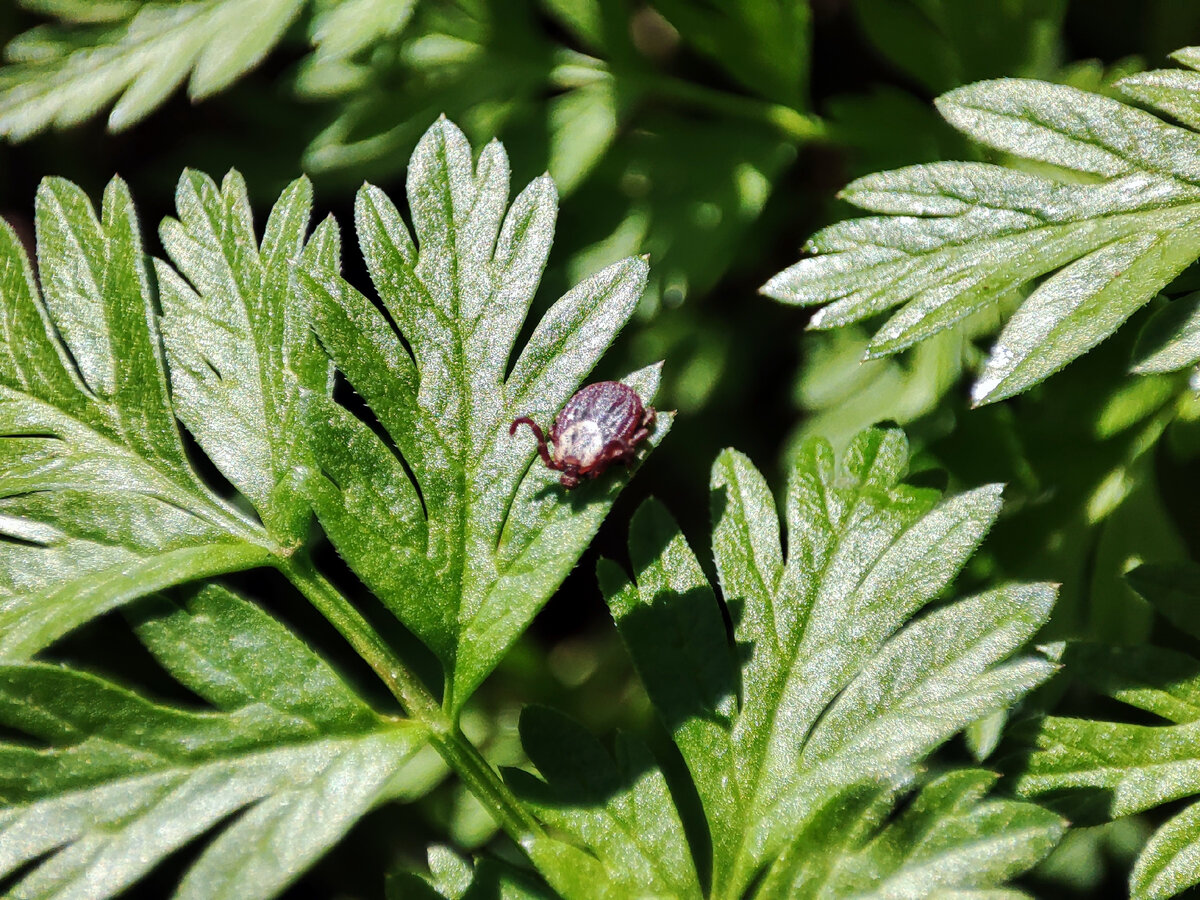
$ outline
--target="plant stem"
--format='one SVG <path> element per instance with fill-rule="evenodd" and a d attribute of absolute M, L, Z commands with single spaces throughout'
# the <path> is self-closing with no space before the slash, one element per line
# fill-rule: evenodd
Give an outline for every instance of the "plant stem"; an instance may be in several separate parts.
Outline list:
<path fill-rule="evenodd" d="M 655 78 L 647 80 L 646 85 L 649 92 L 693 106 L 733 117 L 752 119 L 763 122 L 777 129 L 790 139 L 801 142 L 821 139 L 827 136 L 826 124 L 821 118 L 803 113 L 790 106 L 717 90 L 674 78 Z"/>
<path fill-rule="evenodd" d="M 747 119 L 767 124 L 792 141 L 800 142 L 825 139 L 828 135 L 827 123 L 818 116 L 805 113 L 789 105 L 725 91 L 648 71 L 622 73 L 619 77 L 623 83 L 632 84 L 644 95 L 665 98 L 681 104 L 735 118 Z M 555 67 L 551 75 L 551 83 L 556 87 L 568 90 L 617 79 L 599 59 L 572 53 L 568 61 Z"/>
<path fill-rule="evenodd" d="M 463 781 L 510 837 L 520 846 L 530 834 L 541 835 L 541 827 L 517 799 L 479 750 L 462 732 L 433 696 L 349 600 L 320 573 L 306 554 L 299 553 L 277 564 L 279 569 L 330 622 L 377 674 L 409 715 L 429 728 L 432 743 L 447 764 Z"/>

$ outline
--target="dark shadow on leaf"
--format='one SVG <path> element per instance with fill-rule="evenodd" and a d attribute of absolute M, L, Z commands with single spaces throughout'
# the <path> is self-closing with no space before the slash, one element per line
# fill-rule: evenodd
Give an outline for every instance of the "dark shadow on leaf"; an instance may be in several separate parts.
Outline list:
<path fill-rule="evenodd" d="M 741 698 L 741 672 L 749 662 L 753 652 L 753 643 L 746 641 L 739 643 L 734 638 L 738 627 L 745 615 L 745 598 L 721 595 L 718 599 L 731 645 L 735 661 L 738 682 L 736 686 L 737 696 Z M 710 491 L 710 521 L 714 524 L 721 521 L 729 502 L 727 488 L 723 486 Z"/>
<path fill-rule="evenodd" d="M 680 758 L 671 761 L 677 771 L 668 776 L 643 742 L 626 734 L 618 733 L 610 750 L 576 721 L 548 707 L 532 706 L 524 708 L 520 722 L 522 745 L 541 777 L 519 769 L 503 769 L 504 781 L 552 829 L 587 851 L 595 851 L 587 842 L 587 826 L 577 833 L 579 817 L 586 817 L 594 823 L 605 809 L 617 804 L 611 814 L 618 818 L 626 816 L 630 796 L 648 813 L 646 805 L 657 803 L 660 797 L 651 786 L 654 778 L 663 777 L 676 815 L 700 803 Z M 688 822 L 693 816 L 680 816 L 680 824 L 702 879 L 706 879 L 711 857 L 711 838 L 701 812 L 698 822 Z M 661 837 L 653 832 L 629 834 L 631 838 L 654 845 Z M 656 827 L 671 830 L 668 810 L 661 808 Z M 680 779 L 685 782 L 684 789 L 691 796 L 678 797 Z"/>
<path fill-rule="evenodd" d="M 1112 810 L 1115 800 L 1113 792 L 1108 788 L 1080 787 L 1053 791 L 1036 795 L 1030 799 L 1066 818 L 1073 827 L 1085 827 L 1103 824 L 1113 820 Z"/>
<path fill-rule="evenodd" d="M 644 683 L 668 731 L 673 733 L 686 721 L 694 718 L 728 725 L 728 718 L 717 711 L 725 699 L 738 697 L 740 667 L 734 657 L 712 590 L 707 587 L 697 587 L 684 592 L 666 591 L 658 593 L 649 605 L 640 605 L 623 617 L 620 627 Z M 685 672 L 663 664 L 667 661 L 687 666 Z"/>
<path fill-rule="evenodd" d="M 596 479 L 583 481 L 577 487 L 569 489 L 554 481 L 546 484 L 534 495 L 534 499 L 540 501 L 556 496 L 562 502 L 569 503 L 573 512 L 582 512 L 587 505 L 599 499 L 612 500 L 619 490 L 607 480 L 613 476 L 608 472 Z M 535 457 L 534 465 L 542 465 Z M 631 477 L 625 474 L 625 478 Z"/>
<path fill-rule="evenodd" d="M 463 896 L 463 900 L 498 900 L 515 895 L 533 898 L 541 897 L 550 898 L 554 894 L 536 878 L 533 873 L 524 871 L 501 861 L 485 857 L 476 863 L 474 879 L 470 887 Z M 512 893 L 515 885 L 516 893 Z"/>
<path fill-rule="evenodd" d="M 1111 822 L 1115 799 L 1112 789 L 1087 786 L 1051 790 L 1034 794 L 1019 792 L 1023 796 L 1063 816 L 1074 826 L 1084 827 Z M 1014 779 L 1030 770 L 1031 759 L 1037 748 L 1037 737 L 1042 727 L 1042 718 L 1030 718 L 1018 722 L 1008 730 L 1001 753 L 993 759 L 1004 776 L 1000 786 L 1008 792 L 1015 792 Z"/>
<path fill-rule="evenodd" d="M 334 369 L 334 380 L 333 400 L 341 406 L 374 434 L 387 448 L 404 471 L 415 492 L 421 507 L 423 518 L 428 519 L 428 510 L 420 482 L 401 452 L 399 447 L 368 404 L 339 369 Z"/>

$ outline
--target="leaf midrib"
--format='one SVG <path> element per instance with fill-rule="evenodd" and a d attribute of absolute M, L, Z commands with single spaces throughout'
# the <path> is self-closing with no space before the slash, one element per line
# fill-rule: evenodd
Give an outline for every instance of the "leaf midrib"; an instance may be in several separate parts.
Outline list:
<path fill-rule="evenodd" d="M 1130 219 L 1129 232 L 1161 231 L 1200 216 L 1200 197 L 1186 203 L 1165 205 L 1136 210 L 1102 214 L 1095 216 L 1054 223 L 1048 222 L 1025 228 L 1015 228 L 990 234 L 985 237 L 971 237 L 950 240 L 931 249 L 911 251 L 900 247 L 877 243 L 863 243 L 851 248 L 821 254 L 825 259 L 861 253 L 866 247 L 894 252 L 901 256 L 855 269 L 859 274 L 892 266 L 901 259 L 920 260 L 946 253 L 975 248 L 1018 235 L 1035 234 L 1043 230 L 1058 229 L 1065 235 L 1074 230 L 1082 230 L 1101 223 L 1111 225 L 1115 222 L 1120 227 L 1126 224 L 1121 219 Z M 1144 228 L 1145 220 L 1160 217 L 1167 221 L 1155 228 Z M 933 216 L 929 217 L 913 217 L 933 221 L 945 221 L 959 216 Z M 1128 235 L 1119 231 L 1113 240 Z"/>
<path fill-rule="evenodd" d="M 867 494 L 878 489 L 862 480 L 857 480 L 848 492 L 848 502 L 844 504 L 845 512 L 836 523 L 834 546 L 816 573 L 816 595 L 819 596 L 837 549 L 852 523 L 857 521 L 854 514 Z M 751 793 L 742 792 L 743 797 L 750 797 L 749 813 L 760 814 L 763 762 L 777 730 L 780 707 L 778 703 L 772 705 L 768 728 L 763 730 L 763 736 L 756 744 Z M 811 619 L 810 615 L 801 626 L 791 650 L 787 652 L 785 664 L 780 665 L 770 683 L 772 696 L 778 697 L 782 684 L 786 682 L 804 645 Z M 754 862 L 747 855 L 747 848 L 759 827 L 746 830 L 734 861 L 735 876 L 728 883 L 732 892 L 747 879 L 747 861 Z M 892 538 L 873 563 L 859 578 L 849 597 L 856 596 L 863 584 L 886 554 L 915 523 L 909 522 Z M 821 709 L 801 739 L 796 758 L 801 758 L 808 740 L 823 714 L 831 704 L 831 699 Z M 838 489 L 822 480 L 821 500 L 828 522 L 835 524 L 830 512 L 829 493 Z M 837 690 L 835 697 L 863 667 L 865 660 L 858 668 Z"/>
<path fill-rule="evenodd" d="M 1108 146 L 1097 141 L 1085 139 L 1062 129 L 1056 124 L 1049 123 L 1039 116 L 1035 108 L 1025 107 L 1022 115 L 1003 110 L 969 104 L 954 100 L 949 104 L 965 110 L 1023 124 L 1033 123 L 1043 129 L 1068 140 L 1098 149 L 1120 160 L 1132 169 L 1172 180 L 1193 187 L 1200 187 L 1200 180 L 1192 181 L 1175 172 L 1157 165 L 1149 165 L 1145 158 L 1131 158 L 1125 150 L 1116 145 Z M 1195 139 L 1197 143 L 1197 152 L 1200 153 L 1200 136 L 1194 132 L 1173 126 L 1151 113 L 1142 113 L 1163 127 Z M 1131 110 L 1136 109 L 1120 101 L 1113 101 Z M 1120 177 L 1130 173 L 1127 171 L 1111 177 Z M 1063 169 L 1070 166 L 1058 166 Z"/>
<path fill-rule="evenodd" d="M 265 531 L 214 496 L 203 494 L 195 489 L 196 483 L 189 473 L 163 472 L 129 447 L 104 434 L 94 426 L 69 412 L 42 399 L 0 384 L 0 394 L 8 393 L 18 395 L 19 401 L 30 402 L 49 410 L 54 416 L 68 419 L 109 449 L 109 455 L 131 460 L 134 466 L 144 474 L 147 485 L 161 485 L 161 489 L 138 492 L 187 512 L 198 519 L 277 555 L 283 552 L 268 537 Z M 95 451 L 73 444 L 68 438 L 59 437 L 83 454 Z M 118 497 L 128 492 L 116 491 L 114 495 Z M 90 489 L 96 489 L 97 484 L 89 484 Z"/>

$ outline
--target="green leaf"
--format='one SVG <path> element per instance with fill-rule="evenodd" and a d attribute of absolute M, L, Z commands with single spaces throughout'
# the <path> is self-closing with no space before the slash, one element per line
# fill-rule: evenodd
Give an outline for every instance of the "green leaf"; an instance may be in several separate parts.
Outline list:
<path fill-rule="evenodd" d="M 1172 53 L 1171 58 L 1182 65 L 1190 67 L 1193 71 L 1178 69 L 1141 72 L 1121 79 L 1116 86 L 1125 94 L 1142 104 L 1172 117 L 1193 130 L 1200 130 L 1200 48 L 1188 47 Z"/>
<path fill-rule="evenodd" d="M 1156 609 L 1176 627 L 1195 638 L 1200 639 L 1200 606 L 1196 603 L 1200 595 L 1200 565 L 1188 562 L 1180 562 L 1167 565 L 1148 565 L 1139 567 L 1128 574 L 1128 579 L 1132 587 L 1153 604 Z"/>
<path fill-rule="evenodd" d="M 967 5 L 949 0 L 855 0 L 852 7 L 867 37 L 891 62 L 931 92 L 939 92 L 982 78 L 1004 74 L 1038 77 L 1049 74 L 1057 63 L 1058 37 L 1067 10 L 1064 0 L 981 0 Z"/>
<path fill-rule="evenodd" d="M 525 803 L 551 828 L 578 836 L 595 855 L 604 868 L 604 891 L 614 897 L 644 894 L 682 898 L 701 898 L 702 892 L 680 820 L 663 774 L 645 747 L 627 735 L 618 736 L 614 759 L 595 738 L 567 717 L 544 708 L 526 708 L 521 717 L 521 742 L 544 781 L 519 770 L 508 771 L 507 779 Z"/>
<path fill-rule="evenodd" d="M 523 348 L 514 347 L 551 245 L 558 198 L 549 178 L 536 179 L 508 206 L 509 163 L 503 148 L 493 141 L 473 162 L 471 147 L 457 127 L 442 119 L 426 133 L 410 164 L 408 190 L 417 244 L 389 198 L 371 185 L 360 190 L 355 212 L 359 241 L 385 314 L 327 268 L 300 265 L 295 282 L 322 344 L 378 421 L 379 433 L 320 392 L 307 393 L 305 402 L 319 474 L 308 485 L 314 508 L 334 545 L 358 575 L 441 660 L 446 671 L 446 706 L 458 710 L 578 560 L 628 476 L 613 471 L 566 494 L 556 483 L 557 475 L 537 462 L 529 434 L 509 435 L 510 424 L 520 414 L 548 424 L 576 390 L 633 311 L 648 272 L 644 260 L 627 258 L 580 283 L 547 311 Z M 655 393 L 659 369 L 650 367 L 623 379 L 649 403 Z M 671 424 L 661 415 L 650 444 L 658 443 Z"/>
<path fill-rule="evenodd" d="M 36 223 L 42 294 L 14 231 L 0 225 L 0 290 L 4 335 L 0 365 L 0 657 L 25 659 L 82 622 L 142 594 L 185 581 L 271 563 L 280 550 L 259 526 L 213 494 L 191 470 L 177 429 L 162 360 L 152 292 L 132 203 L 124 183 L 115 179 L 106 190 L 99 219 L 79 187 L 51 178 L 38 189 Z"/>
<path fill-rule="evenodd" d="M 774 499 L 759 471 L 733 450 L 723 453 L 713 468 L 714 554 L 733 633 L 731 642 L 716 598 L 693 554 L 667 513 L 651 500 L 637 513 L 630 533 L 631 582 L 613 562 L 601 563 L 600 582 L 644 685 L 690 771 L 712 841 L 713 897 L 740 896 L 765 871 L 761 896 L 814 895 L 843 876 L 843 856 L 861 855 L 863 869 L 892 867 L 914 897 L 939 888 L 993 886 L 1031 865 L 1055 843 L 1062 825 L 1052 816 L 1019 804 L 974 808 L 985 789 L 963 788 L 970 811 L 958 825 L 951 824 L 956 803 L 930 803 L 926 821 L 915 811 L 910 844 L 877 832 L 897 797 L 869 815 L 857 838 L 830 850 L 824 863 L 810 858 L 808 849 L 815 821 L 856 791 L 890 785 L 893 796 L 912 782 L 922 758 L 952 735 L 992 711 L 1007 708 L 1054 670 L 1046 659 L 1011 656 L 1046 622 L 1054 592 L 1048 585 L 1012 585 L 915 615 L 943 593 L 978 545 L 1000 509 L 998 485 L 939 500 L 935 492 L 903 485 L 908 450 L 900 431 L 872 430 L 858 435 L 837 467 L 828 444 L 810 440 L 795 458 L 785 505 L 788 554 L 784 556 Z M 955 854 L 970 853 L 971 838 L 1009 848 L 984 868 Z"/>
<path fill-rule="evenodd" d="M 832 332 L 817 332 L 804 336 L 802 362 L 796 378 L 795 396 L 805 415 L 787 443 L 795 450 L 808 437 L 818 436 L 828 440 L 837 451 L 843 450 L 857 433 L 882 420 L 905 426 L 934 411 L 957 382 L 966 363 L 979 354 L 970 342 L 970 330 L 959 327 L 929 339 L 904 356 L 865 360 L 863 356 L 870 339 L 860 326 L 852 326 Z"/>
<path fill-rule="evenodd" d="M 1153 314 L 1141 332 L 1135 352 L 1136 364 L 1132 371 L 1146 374 L 1171 372 L 1186 368 L 1200 362 L 1200 292 L 1195 292 L 1174 300 Z"/>
<path fill-rule="evenodd" d="M 16 63 L 0 70 L 0 134 L 20 140 L 52 126 L 60 128 L 78 124 L 117 100 L 108 117 L 108 127 L 115 131 L 128 127 L 162 104 L 190 76 L 188 91 L 193 100 L 219 92 L 259 62 L 279 40 L 304 4 L 304 0 L 197 0 L 193 2 L 128 4 L 113 11 L 129 18 L 85 29 L 35 29 L 8 45 L 7 56 Z M 64 17 L 68 23 L 80 21 L 77 16 Z"/>
<path fill-rule="evenodd" d="M 768 295 L 795 304 L 830 303 L 814 315 L 810 327 L 829 328 L 866 319 L 900 307 L 875 333 L 868 355 L 886 355 L 909 347 L 1045 276 L 1004 328 L 972 393 L 977 404 L 1012 396 L 1041 381 L 1108 337 L 1200 255 L 1196 224 L 1200 219 L 1200 136 L 1121 102 L 1064 85 L 1002 78 L 964 87 L 941 96 L 937 108 L 952 125 L 985 145 L 1043 164 L 1033 173 L 982 163 L 933 163 L 868 176 L 850 184 L 842 195 L 855 205 L 881 215 L 836 224 L 814 235 L 807 248 L 815 254 L 774 277 L 762 289 Z"/>
<path fill-rule="evenodd" d="M 810 9 L 805 0 L 713 0 L 697 3 L 680 0 L 656 0 L 654 5 L 679 32 L 684 40 L 728 70 L 731 75 L 757 95 L 784 103 L 798 105 L 805 93 L 808 71 Z"/>
<path fill-rule="evenodd" d="M 1131 875 L 1130 884 L 1131 892 L 1134 897 L 1156 900 L 1174 897 L 1200 881 L 1200 803 L 1187 807 L 1184 811 L 1173 817 L 1154 834 L 1141 853 Z"/>
<path fill-rule="evenodd" d="M 1022 892 L 993 888 L 1022 873 L 1045 857 L 1063 832 L 1062 822 L 1053 814 L 1033 804 L 985 797 L 997 776 L 975 769 L 959 769 L 925 780 L 902 813 L 890 820 L 886 818 L 896 799 L 878 791 L 874 803 L 833 803 L 807 832 L 805 845 L 796 841 L 795 848 L 824 844 L 825 853 L 803 853 L 796 863 L 814 873 L 824 863 L 829 869 L 818 877 L 803 879 L 805 897 L 836 897 L 879 898 L 911 896 L 1013 898 L 1026 897 Z"/>
<path fill-rule="evenodd" d="M 401 32 L 412 16 L 417 0 L 330 0 L 314 18 L 310 31 L 317 50 L 316 59 L 340 59 L 352 56 L 386 38 L 390 38 Z"/>
<path fill-rule="evenodd" d="M 1147 810 L 1164 803 L 1200 795 L 1197 748 L 1200 743 L 1200 660 L 1176 651 L 1144 645 L 1121 648 L 1070 644 L 1063 659 L 1066 673 L 1101 693 L 1164 720 L 1167 724 L 1143 725 L 1048 716 L 1040 725 L 1032 751 L 1016 785 L 1024 795 L 1056 794 L 1062 804 L 1077 803 L 1084 814 L 1115 818 Z M 1170 898 L 1200 883 L 1200 805 L 1192 804 L 1160 826 L 1143 848 L 1130 877 L 1131 896 L 1137 900 Z M 1130 584 L 1185 632 L 1195 632 L 1198 623 L 1195 611 L 1200 600 L 1200 568 L 1192 564 L 1144 565 L 1129 574 Z"/>
<path fill-rule="evenodd" d="M 211 585 L 194 594 L 183 607 L 157 598 L 135 610 L 137 633 L 159 662 L 211 707 L 191 711 L 160 705 L 137 693 L 81 671 L 36 663 L 0 666 L 0 723 L 30 739 L 1 743 L 0 871 L 7 875 L 20 871 L 13 895 L 107 897 L 118 893 L 174 850 L 201 835 L 217 831 L 187 872 L 174 896 L 182 898 L 272 897 L 342 836 L 354 822 L 385 796 L 389 780 L 427 740 L 422 726 L 377 715 L 304 643 L 252 604 Z"/>
<path fill-rule="evenodd" d="M 435 845 L 428 849 L 429 876 L 408 872 L 398 872 L 388 878 L 386 900 L 424 900 L 428 898 L 451 900 L 471 900 L 475 898 L 493 898 L 497 900 L 550 900 L 556 895 L 538 881 L 533 874 L 510 864 L 490 857 L 477 858 L 472 865 L 446 846 Z"/>
<path fill-rule="evenodd" d="M 178 271 L 158 261 L 157 266 L 164 340 L 170 364 L 177 414 L 225 477 L 252 502 L 273 538 L 295 547 L 307 534 L 309 510 L 298 491 L 301 471 L 308 465 L 307 445 L 296 437 L 303 427 L 299 399 L 302 391 L 329 393 L 330 365 L 312 335 L 302 298 L 289 292 L 290 267 L 304 254 L 315 265 L 337 269 L 337 230 L 330 220 L 305 244 L 312 199 L 311 185 L 303 177 L 285 189 L 268 219 L 260 245 L 256 239 L 245 184 L 237 172 L 228 173 L 220 189 L 204 174 L 188 171 L 181 177 L 176 196 L 178 219 L 166 218 L 160 228 L 162 242 Z"/>

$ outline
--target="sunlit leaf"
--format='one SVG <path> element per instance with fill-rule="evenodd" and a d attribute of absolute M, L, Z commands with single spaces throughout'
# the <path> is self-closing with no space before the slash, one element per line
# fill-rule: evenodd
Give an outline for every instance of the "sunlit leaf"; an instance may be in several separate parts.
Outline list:
<path fill-rule="evenodd" d="M 42 293 L 15 233 L 6 225 L 0 227 L 0 292 L 5 332 L 0 361 L 0 446 L 0 652 L 6 659 L 26 658 L 87 619 L 146 593 L 179 582 L 270 563 L 280 550 L 259 525 L 214 495 L 198 478 L 188 462 L 169 399 L 151 287 L 131 198 L 120 180 L 110 183 L 99 219 L 79 187 L 51 178 L 39 189 L 36 219 Z"/>
<path fill-rule="evenodd" d="M 134 612 L 138 635 L 164 668 L 209 705 L 190 710 L 161 705 L 142 695 L 85 672 L 35 662 L 0 667 L 0 724 L 23 739 L 0 744 L 3 774 L 0 787 L 0 873 L 17 876 L 12 896 L 112 896 L 139 878 L 170 853 L 200 835 L 215 834 L 183 878 L 175 896 L 182 898 L 271 898 L 335 842 L 386 793 L 389 781 L 427 740 L 422 726 L 377 715 L 304 643 L 256 607 L 212 585 L 198 592 L 182 607 L 156 598 Z"/>
<path fill-rule="evenodd" d="M 300 266 L 295 281 L 322 344 L 380 424 L 382 435 L 319 392 L 308 395 L 306 416 L 320 473 L 308 486 L 317 514 L 339 552 L 380 599 L 437 654 L 445 667 L 448 705 L 458 709 L 575 564 L 628 476 L 614 471 L 567 494 L 535 456 L 529 433 L 508 434 L 513 419 L 525 414 L 547 425 L 574 393 L 632 312 L 645 283 L 647 263 L 637 258 L 622 261 L 581 282 L 548 310 L 524 346 L 514 346 L 550 249 L 558 202 L 553 183 L 546 177 L 533 181 L 508 208 L 509 164 L 503 148 L 493 141 L 474 161 L 467 139 L 444 119 L 429 130 L 414 154 L 407 185 L 416 243 L 392 202 L 377 187 L 363 187 L 355 207 L 359 241 L 385 314 L 326 267 Z M 658 369 L 651 366 L 624 379 L 649 404 L 657 387 Z M 671 424 L 664 414 L 649 443 L 657 443 Z"/>
<path fill-rule="evenodd" d="M 1009 78 L 977 83 L 947 93 L 938 100 L 939 111 L 956 128 L 992 148 L 1045 164 L 1040 174 L 984 163 L 933 163 L 867 176 L 848 185 L 842 196 L 878 216 L 838 223 L 814 235 L 807 248 L 814 253 L 768 281 L 763 293 L 791 304 L 829 304 L 815 314 L 811 326 L 828 329 L 897 309 L 877 331 L 867 352 L 878 356 L 903 350 L 1043 277 L 1002 331 L 972 394 L 978 404 L 1008 397 L 1035 385 L 1105 339 L 1200 255 L 1200 168 L 1195 161 L 1200 145 L 1199 135 L 1118 101 L 1067 86 Z"/>
<path fill-rule="evenodd" d="M 1193 801 L 1200 792 L 1196 750 L 1200 732 L 1200 660 L 1181 652 L 1145 645 L 1120 647 L 1081 644 L 1069 646 L 1064 659 L 1065 671 L 1097 691 L 1161 720 L 1154 724 L 1135 724 L 1078 718 L 1048 717 L 1039 726 L 1034 749 L 1020 775 L 1017 788 L 1027 796 L 1053 794 L 1079 817 L 1118 818 L 1181 799 L 1193 800 L 1154 833 L 1137 859 L 1130 880 L 1131 896 L 1137 900 L 1171 898 L 1200 882 L 1200 804 Z M 1200 595 L 1200 570 L 1192 563 L 1141 566 L 1130 574 L 1131 584 L 1185 633 L 1200 633 L 1196 610 Z"/>
<path fill-rule="evenodd" d="M 256 236 L 243 180 L 231 171 L 220 188 L 202 173 L 186 172 L 179 182 L 176 198 L 178 219 L 165 219 L 159 233 L 176 269 L 162 262 L 156 264 L 164 334 L 178 416 L 227 479 L 251 501 L 274 538 L 296 546 L 307 533 L 309 510 L 298 492 L 299 473 L 307 464 L 306 443 L 298 438 L 301 428 L 299 398 L 302 391 L 328 393 L 330 381 L 329 363 L 311 334 L 308 312 L 289 290 L 291 267 L 303 253 L 315 265 L 338 268 L 337 228 L 328 220 L 305 245 L 312 203 L 311 186 L 302 178 L 285 189 L 268 220 L 260 243 Z"/>
<path fill-rule="evenodd" d="M 648 502 L 634 520 L 630 543 L 634 582 L 610 561 L 600 567 L 601 584 L 644 684 L 691 774 L 711 834 L 713 896 L 740 896 L 761 878 L 755 896 L 843 896 L 836 886 L 859 879 L 854 868 L 903 884 L 913 897 L 939 889 L 992 887 L 1033 864 L 1053 846 L 1062 827 L 1055 817 L 1034 807 L 983 800 L 990 778 L 979 773 L 924 789 L 910 810 L 913 826 L 882 826 L 927 753 L 974 720 L 1011 704 L 1052 672 L 1051 663 L 1035 657 L 1011 657 L 1046 620 L 1054 591 L 1047 585 L 1013 585 L 935 608 L 913 622 L 907 621 L 943 592 L 975 549 L 999 510 L 999 488 L 991 486 L 938 501 L 936 493 L 902 484 L 908 454 L 899 431 L 866 431 L 854 440 L 839 468 L 824 442 L 810 441 L 795 459 L 787 494 L 788 554 L 784 556 L 774 500 L 761 474 L 733 450 L 722 454 L 713 469 L 714 548 L 723 597 L 735 630 L 730 641 L 714 592 L 678 529 L 659 505 Z M 582 822 L 558 821 L 615 873 L 631 865 L 633 849 L 602 844 Z M 958 843 L 990 858 L 987 867 L 959 855 Z M 858 807 L 857 826 L 833 820 Z M 927 845 L 913 835 L 924 829 L 942 836 Z M 997 857 L 975 842 L 995 842 Z"/>

